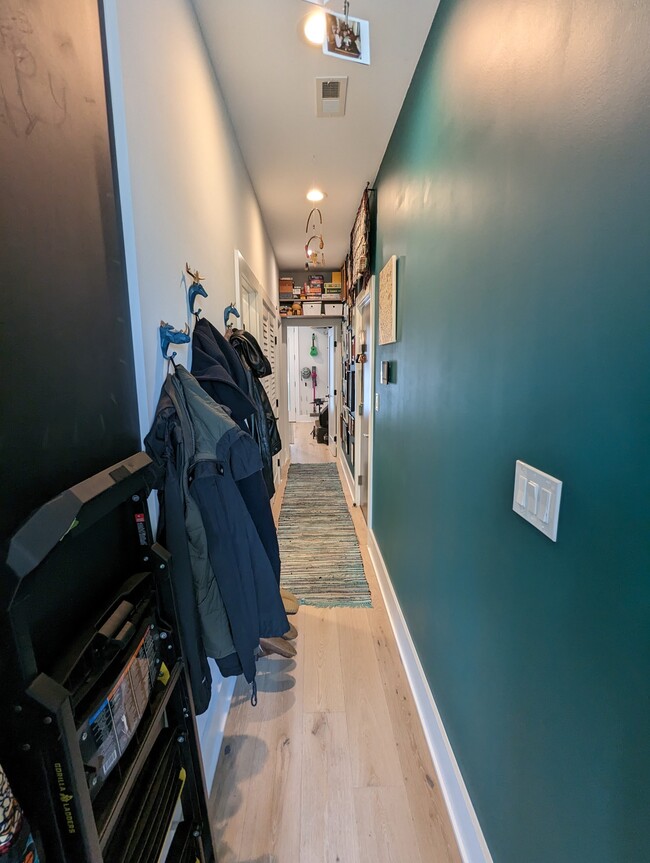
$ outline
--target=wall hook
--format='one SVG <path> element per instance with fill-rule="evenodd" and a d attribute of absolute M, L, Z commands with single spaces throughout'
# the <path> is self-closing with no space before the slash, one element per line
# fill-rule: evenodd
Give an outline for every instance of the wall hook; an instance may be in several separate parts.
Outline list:
<path fill-rule="evenodd" d="M 173 361 L 177 354 L 174 350 L 170 356 L 167 352 L 170 344 L 178 344 L 189 343 L 190 339 L 189 326 L 187 322 L 183 330 L 175 330 L 171 324 L 161 321 L 159 328 L 159 332 L 162 354 L 165 360 Z"/>
<path fill-rule="evenodd" d="M 192 283 L 188 290 L 188 301 L 191 314 L 195 315 L 197 321 L 202 310 L 202 309 L 193 309 L 197 294 L 207 299 L 207 293 L 204 287 L 199 283 L 205 278 L 200 275 L 198 270 L 194 271 L 190 268 L 188 263 L 186 261 L 186 272 L 192 279 Z"/>
<path fill-rule="evenodd" d="M 194 305 L 197 295 L 207 298 L 208 294 L 202 285 L 198 282 L 193 282 L 188 289 L 188 297 L 190 312 L 198 319 L 199 316 L 202 310 L 201 308 L 194 310 Z"/>
<path fill-rule="evenodd" d="M 233 301 L 231 304 L 224 309 L 224 326 L 226 330 L 227 330 L 233 327 L 233 324 L 228 322 L 228 320 L 231 314 L 237 318 L 241 317 Z"/>
<path fill-rule="evenodd" d="M 186 261 L 186 273 L 191 277 L 193 282 L 199 282 L 203 281 L 205 277 L 200 276 L 198 269 L 194 271 L 190 268 L 188 263 Z"/>

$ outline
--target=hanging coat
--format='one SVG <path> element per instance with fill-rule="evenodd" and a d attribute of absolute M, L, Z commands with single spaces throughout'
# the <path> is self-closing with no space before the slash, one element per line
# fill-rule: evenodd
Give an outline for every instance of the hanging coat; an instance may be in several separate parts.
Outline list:
<path fill-rule="evenodd" d="M 256 407 L 249 395 L 248 381 L 245 371 L 238 355 L 222 334 L 206 318 L 200 318 L 195 325 L 192 337 L 192 359 L 191 372 L 211 398 L 218 404 L 225 406 L 230 412 L 234 420 L 245 430 L 251 431 L 250 420 L 256 412 Z"/>
<path fill-rule="evenodd" d="M 230 343 L 238 354 L 245 368 L 249 373 L 249 394 L 257 406 L 258 421 L 261 425 L 266 439 L 264 445 L 260 447 L 264 457 L 264 450 L 268 449 L 272 480 L 272 457 L 282 450 L 282 445 L 273 408 L 260 379 L 272 375 L 272 368 L 270 362 L 262 351 L 258 342 L 250 333 L 244 330 L 233 330 L 230 336 Z"/>
<path fill-rule="evenodd" d="M 277 637 L 287 633 L 289 626 L 281 599 L 274 565 L 270 561 L 256 524 L 265 501 L 270 515 L 268 499 L 258 497 L 252 512 L 246 502 L 252 491 L 261 487 L 261 456 L 254 441 L 224 410 L 211 399 L 184 367 L 176 366 L 176 375 L 167 376 L 153 427 L 146 441 L 154 460 L 159 455 L 160 443 L 172 433 L 177 438 L 178 466 L 186 511 L 186 526 L 192 534 L 194 593 L 207 655 L 223 651 L 223 644 L 231 637 L 235 653 L 214 657 L 225 675 L 243 672 L 249 682 L 255 681 L 255 659 L 260 637 Z M 206 558 L 197 560 L 197 548 L 205 548 Z M 187 526 L 187 514 L 190 513 L 192 524 Z"/>

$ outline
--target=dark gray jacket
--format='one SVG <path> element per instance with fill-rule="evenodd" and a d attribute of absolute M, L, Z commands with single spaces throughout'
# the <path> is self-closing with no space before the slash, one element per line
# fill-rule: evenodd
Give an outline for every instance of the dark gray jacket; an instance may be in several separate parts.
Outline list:
<path fill-rule="evenodd" d="M 256 652 L 260 637 L 279 636 L 287 632 L 289 626 L 279 592 L 275 569 L 260 536 L 260 510 L 266 517 L 264 528 L 268 528 L 270 507 L 261 475 L 261 459 L 258 447 L 250 436 L 237 425 L 224 408 L 214 402 L 185 368 L 177 365 L 175 374 L 168 377 L 164 384 L 153 427 L 146 441 L 148 451 L 156 462 L 169 457 L 169 444 L 172 440 L 184 511 L 184 517 L 193 574 L 194 591 L 205 651 L 216 659 L 223 675 L 243 673 L 249 682 L 254 681 Z"/>

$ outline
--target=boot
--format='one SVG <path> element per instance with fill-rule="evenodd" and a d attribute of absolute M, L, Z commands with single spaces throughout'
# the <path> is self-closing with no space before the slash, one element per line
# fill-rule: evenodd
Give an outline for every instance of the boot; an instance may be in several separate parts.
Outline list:
<path fill-rule="evenodd" d="M 266 656 L 270 654 L 277 654 L 285 658 L 291 658 L 297 655 L 296 647 L 290 642 L 281 637 L 279 638 L 274 637 L 272 638 L 260 638 L 260 647 L 262 651 L 262 655 Z"/>
<path fill-rule="evenodd" d="M 299 607 L 299 603 L 297 597 L 292 593 L 284 588 L 280 587 L 280 592 L 286 614 L 296 614 Z"/>
<path fill-rule="evenodd" d="M 292 640 L 298 637 L 298 631 L 294 626 L 290 624 L 289 630 L 285 634 L 281 637 L 286 640 Z"/>

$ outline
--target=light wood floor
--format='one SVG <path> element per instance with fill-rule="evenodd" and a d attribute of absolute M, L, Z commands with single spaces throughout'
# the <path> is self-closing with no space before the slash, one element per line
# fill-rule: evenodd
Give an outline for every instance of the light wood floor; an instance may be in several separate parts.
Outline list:
<path fill-rule="evenodd" d="M 290 620 L 299 629 L 295 661 L 269 657 L 258 662 L 258 707 L 250 706 L 248 685 L 238 682 L 227 722 L 211 800 L 220 863 L 461 863 L 457 846 L 368 553 L 365 520 L 347 498 L 357 531 L 373 600 L 373 609 L 303 607 Z M 294 462 L 332 461 L 327 447 L 310 439 L 310 424 L 296 424 L 291 456 Z M 277 518 L 284 482 L 273 500 Z"/>

